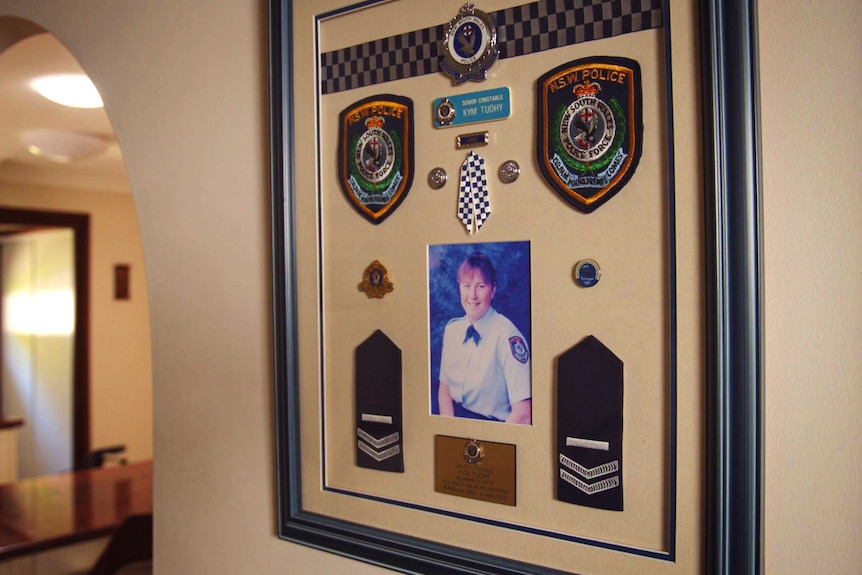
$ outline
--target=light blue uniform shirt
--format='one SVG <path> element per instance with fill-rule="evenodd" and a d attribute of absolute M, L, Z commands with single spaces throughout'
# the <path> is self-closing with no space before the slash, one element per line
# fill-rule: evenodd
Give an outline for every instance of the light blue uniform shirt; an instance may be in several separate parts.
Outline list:
<path fill-rule="evenodd" d="M 531 366 L 529 349 L 524 337 L 509 319 L 490 308 L 474 325 L 480 336 L 478 344 L 472 339 L 463 340 L 470 324 L 466 316 L 451 320 L 444 330 L 440 375 L 440 381 L 448 386 L 453 400 L 472 412 L 499 420 L 505 420 L 511 414 L 511 404 L 531 398 Z"/>

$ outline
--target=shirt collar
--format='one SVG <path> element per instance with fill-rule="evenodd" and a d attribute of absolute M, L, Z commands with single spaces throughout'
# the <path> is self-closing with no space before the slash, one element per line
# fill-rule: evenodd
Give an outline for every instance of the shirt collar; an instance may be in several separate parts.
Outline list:
<path fill-rule="evenodd" d="M 474 325 L 475 328 L 483 338 L 486 334 L 488 329 L 493 320 L 493 318 L 497 313 L 492 306 L 488 310 Z"/>

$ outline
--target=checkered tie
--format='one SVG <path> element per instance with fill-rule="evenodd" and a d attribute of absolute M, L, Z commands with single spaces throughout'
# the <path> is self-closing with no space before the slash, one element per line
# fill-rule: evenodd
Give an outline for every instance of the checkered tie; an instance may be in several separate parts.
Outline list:
<path fill-rule="evenodd" d="M 483 158 L 471 151 L 461 168 L 458 207 L 458 216 L 464 224 L 469 234 L 479 231 L 491 213 L 491 208 L 487 185 L 486 175 Z"/>

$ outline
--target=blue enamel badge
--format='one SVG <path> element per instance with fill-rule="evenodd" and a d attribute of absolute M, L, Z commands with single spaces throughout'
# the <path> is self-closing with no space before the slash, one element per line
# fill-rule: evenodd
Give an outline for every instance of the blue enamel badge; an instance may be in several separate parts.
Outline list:
<path fill-rule="evenodd" d="M 583 212 L 590 213 L 606 202 L 622 189 L 635 172 L 641 155 L 643 138 L 641 74 L 639 64 L 635 60 L 613 57 L 594 57 L 574 61 L 556 68 L 541 76 L 537 83 L 537 158 L 542 174 L 553 189 L 571 204 Z"/>
<path fill-rule="evenodd" d="M 575 266 L 575 279 L 580 286 L 587 288 L 592 287 L 598 283 L 601 278 L 601 270 L 597 262 L 591 259 L 585 259 L 578 262 Z"/>
<path fill-rule="evenodd" d="M 404 200 L 412 185 L 414 161 L 413 140 L 413 102 L 409 98 L 391 95 L 379 95 L 364 99 L 343 110 L 339 116 L 339 178 L 343 192 L 348 200 L 359 213 L 374 224 L 378 224 L 388 217 Z"/>

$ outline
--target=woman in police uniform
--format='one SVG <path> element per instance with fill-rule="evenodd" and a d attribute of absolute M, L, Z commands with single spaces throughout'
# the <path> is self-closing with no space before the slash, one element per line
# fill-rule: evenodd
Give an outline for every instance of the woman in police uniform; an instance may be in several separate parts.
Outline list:
<path fill-rule="evenodd" d="M 531 378 L 530 353 L 525 338 L 510 320 L 495 310 L 491 305 L 496 292 L 496 271 L 490 259 L 484 253 L 474 252 L 459 267 L 457 277 L 461 303 L 466 315 L 449 321 L 444 331 L 438 393 L 439 415 L 476 418 L 524 424 L 531 424 Z"/>

